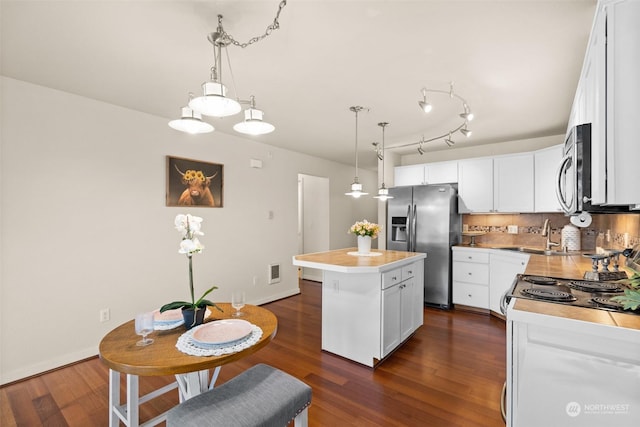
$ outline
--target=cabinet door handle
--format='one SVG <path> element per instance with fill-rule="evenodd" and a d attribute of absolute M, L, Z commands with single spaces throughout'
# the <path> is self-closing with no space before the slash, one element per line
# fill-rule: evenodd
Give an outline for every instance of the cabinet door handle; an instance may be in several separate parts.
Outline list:
<path fill-rule="evenodd" d="M 468 298 L 469 296 L 471 299 L 472 295 L 473 294 L 468 294 Z"/>
<path fill-rule="evenodd" d="M 408 274 L 413 274 L 412 270 L 408 270 Z"/>
<path fill-rule="evenodd" d="M 397 278 L 396 276 L 392 276 L 392 280 L 394 281 L 398 279 Z"/>
<path fill-rule="evenodd" d="M 470 260 L 474 258 L 472 256 L 468 256 L 468 260 L 469 258 Z"/>
<path fill-rule="evenodd" d="M 472 273 L 470 272 L 467 273 L 469 274 L 467 275 L 472 276 Z"/>

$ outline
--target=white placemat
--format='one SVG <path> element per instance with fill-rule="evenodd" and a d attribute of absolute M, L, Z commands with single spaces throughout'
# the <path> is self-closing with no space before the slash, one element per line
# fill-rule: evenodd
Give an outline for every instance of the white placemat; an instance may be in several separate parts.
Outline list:
<path fill-rule="evenodd" d="M 224 344 L 217 346 L 207 346 L 205 349 L 193 341 L 193 334 L 197 329 L 207 325 L 203 324 L 193 328 L 181 335 L 178 339 L 176 346 L 177 349 L 184 353 L 195 356 L 219 356 L 238 352 L 250 347 L 257 343 L 260 339 L 263 333 L 261 328 L 252 324 L 252 332 L 248 337 L 241 340 L 230 344 Z"/>
<path fill-rule="evenodd" d="M 348 255 L 357 256 L 371 257 L 380 256 L 383 254 L 379 252 L 360 253 L 360 252 L 353 251 L 355 252 L 347 252 Z"/>

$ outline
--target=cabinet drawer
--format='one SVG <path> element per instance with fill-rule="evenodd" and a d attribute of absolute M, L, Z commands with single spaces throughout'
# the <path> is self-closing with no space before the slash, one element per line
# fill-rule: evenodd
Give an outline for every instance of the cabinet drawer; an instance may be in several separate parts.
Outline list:
<path fill-rule="evenodd" d="M 463 262 L 453 262 L 453 280 L 462 282 L 478 284 L 487 286 L 489 283 L 489 268 L 488 264 L 484 264 Z"/>
<path fill-rule="evenodd" d="M 454 250 L 452 258 L 454 262 L 455 261 L 473 262 L 480 263 L 489 263 L 489 252 L 478 250 L 463 250 L 465 251 Z"/>
<path fill-rule="evenodd" d="M 403 269 L 399 268 L 383 273 L 382 278 L 382 289 L 386 289 L 393 286 L 398 283 L 402 281 L 402 270 Z"/>
<path fill-rule="evenodd" d="M 452 298 L 454 304 L 459 304 L 488 309 L 489 307 L 489 290 L 486 286 L 467 283 L 464 283 L 453 281 L 453 293 Z"/>
<path fill-rule="evenodd" d="M 415 264 L 412 264 L 402 267 L 402 280 L 405 280 L 415 276 L 415 272 L 416 268 Z"/>

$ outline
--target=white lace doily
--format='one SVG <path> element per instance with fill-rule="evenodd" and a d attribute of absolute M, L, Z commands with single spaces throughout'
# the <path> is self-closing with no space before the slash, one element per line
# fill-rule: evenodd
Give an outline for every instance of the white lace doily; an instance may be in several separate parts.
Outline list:
<path fill-rule="evenodd" d="M 197 329 L 207 325 L 205 324 L 193 328 L 187 331 L 180 336 L 176 344 L 177 349 L 184 353 L 195 356 L 218 356 L 235 353 L 251 347 L 259 341 L 263 333 L 261 328 L 252 324 L 252 333 L 246 338 L 234 343 L 212 346 L 202 347 L 192 340 L 193 334 Z"/>

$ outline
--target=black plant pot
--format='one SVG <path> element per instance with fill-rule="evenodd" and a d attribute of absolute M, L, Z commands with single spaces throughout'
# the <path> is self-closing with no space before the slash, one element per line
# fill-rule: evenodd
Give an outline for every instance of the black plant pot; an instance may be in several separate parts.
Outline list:
<path fill-rule="evenodd" d="M 206 307 L 205 307 L 195 309 L 191 308 L 182 308 L 182 314 L 183 316 L 185 329 L 188 330 L 196 326 L 203 324 L 205 312 L 206 312 Z M 195 316 L 195 321 L 193 320 Z"/>

